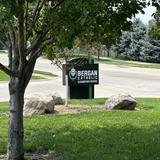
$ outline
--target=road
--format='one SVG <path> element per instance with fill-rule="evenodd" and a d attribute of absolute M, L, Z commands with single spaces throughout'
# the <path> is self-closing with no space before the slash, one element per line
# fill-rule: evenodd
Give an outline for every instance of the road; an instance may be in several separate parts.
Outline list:
<path fill-rule="evenodd" d="M 160 69 L 135 68 L 133 67 L 122 67 L 111 65 L 104 64 L 100 64 L 99 69 L 100 67 L 100 84 L 95 86 L 95 97 L 108 97 L 115 94 L 120 93 L 128 93 L 135 97 L 160 97 Z M 25 95 L 36 94 L 51 94 L 56 92 L 63 97 L 65 97 L 65 88 L 62 84 L 62 71 L 55 66 L 50 64 L 52 63 L 48 60 L 40 58 L 37 62 L 36 67 L 37 70 L 49 71 L 58 75 L 58 77 L 54 77 L 53 79 L 49 80 L 47 80 L 31 81 L 28 87 L 27 88 Z M 5 101 L 9 99 L 8 88 L 8 83 L 6 82 L 0 82 L 0 101 Z M 7 59 L 4 55 L 0 55 L 0 62 L 2 62 L 7 63 Z"/>

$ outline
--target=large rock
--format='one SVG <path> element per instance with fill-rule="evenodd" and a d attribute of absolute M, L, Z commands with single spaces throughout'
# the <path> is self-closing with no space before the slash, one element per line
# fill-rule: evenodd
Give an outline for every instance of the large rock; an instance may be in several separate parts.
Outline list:
<path fill-rule="evenodd" d="M 119 94 L 117 95 L 112 96 L 106 101 L 105 105 L 106 109 L 110 110 L 115 109 L 119 109 L 130 110 L 134 110 L 136 106 L 137 102 L 136 101 L 131 95 L 127 94 Z"/>
<path fill-rule="evenodd" d="M 56 93 L 47 95 L 39 94 L 33 94 L 26 97 L 25 96 L 24 110 L 24 114 L 25 116 L 38 115 L 50 113 L 54 113 L 55 104 L 56 105 L 62 105 L 64 104 L 64 100 Z"/>
<path fill-rule="evenodd" d="M 55 94 L 51 94 L 47 95 L 50 97 L 51 96 L 53 98 L 55 105 L 64 105 L 64 99 L 62 99 L 62 97 L 57 93 L 53 93 Z"/>
<path fill-rule="evenodd" d="M 40 115 L 45 114 L 54 113 L 54 109 L 55 105 L 54 101 L 52 97 L 48 97 L 44 96 L 43 97 L 37 96 L 33 96 L 35 97 L 29 97 L 25 98 L 24 109 L 24 116 Z"/>

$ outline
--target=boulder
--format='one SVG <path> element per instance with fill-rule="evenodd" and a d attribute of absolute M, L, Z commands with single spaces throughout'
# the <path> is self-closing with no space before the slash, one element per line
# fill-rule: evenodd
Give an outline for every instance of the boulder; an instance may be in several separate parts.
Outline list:
<path fill-rule="evenodd" d="M 50 113 L 54 113 L 55 104 L 56 105 L 62 105 L 64 104 L 64 100 L 61 97 L 61 96 L 56 93 L 47 95 L 39 94 L 35 94 L 27 95 L 29 96 L 25 97 L 24 110 L 24 114 L 25 116 L 38 115 Z"/>
<path fill-rule="evenodd" d="M 52 97 L 48 97 L 44 96 L 43 97 L 37 96 L 33 96 L 35 97 L 29 97 L 25 98 L 24 109 L 24 116 L 40 115 L 45 114 L 54 113 L 54 109 L 55 105 L 54 101 Z"/>
<path fill-rule="evenodd" d="M 51 96 L 53 98 L 55 105 L 64 105 L 64 99 L 62 99 L 62 97 L 57 93 L 53 93 L 55 94 L 51 94 L 47 95 L 50 97 Z"/>
<path fill-rule="evenodd" d="M 127 94 L 118 94 L 116 95 L 111 96 L 108 100 L 107 100 L 105 104 L 105 108 L 108 110 L 118 109 L 131 110 L 135 110 L 136 105 L 137 103 L 136 101 L 131 95 Z"/>

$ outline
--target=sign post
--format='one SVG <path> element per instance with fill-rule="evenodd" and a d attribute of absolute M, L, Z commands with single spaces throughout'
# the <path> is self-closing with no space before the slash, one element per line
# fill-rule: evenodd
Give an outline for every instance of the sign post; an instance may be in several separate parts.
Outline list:
<path fill-rule="evenodd" d="M 69 90 L 68 79 L 68 75 L 66 73 L 65 77 L 66 83 L 65 81 L 66 85 L 66 96 L 65 103 L 65 107 L 68 107 L 68 100 L 69 94 L 68 96 Z"/>
<path fill-rule="evenodd" d="M 92 85 L 90 83 L 89 88 L 89 99 L 92 99 Z M 89 58 L 89 64 L 92 64 L 92 59 L 90 55 Z"/>

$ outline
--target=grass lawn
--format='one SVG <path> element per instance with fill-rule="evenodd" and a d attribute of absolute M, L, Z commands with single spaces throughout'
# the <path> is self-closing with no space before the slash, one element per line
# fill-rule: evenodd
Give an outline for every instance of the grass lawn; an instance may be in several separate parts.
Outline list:
<path fill-rule="evenodd" d="M 32 80 L 35 80 L 46 79 L 41 76 L 45 76 L 55 77 L 58 76 L 52 73 L 43 71 L 35 70 L 33 74 L 37 74 L 38 75 L 33 75 L 32 78 Z M 8 81 L 9 80 L 9 76 L 0 70 L 0 81 Z"/>
<path fill-rule="evenodd" d="M 101 60 L 97 61 L 97 60 L 95 61 L 99 63 L 110 64 L 115 65 L 123 67 L 134 67 L 147 68 L 151 68 L 160 69 L 160 64 L 156 63 L 146 63 L 135 61 L 131 61 L 123 60 L 108 58 L 110 59 L 105 60 Z"/>
<path fill-rule="evenodd" d="M 0 54 L 7 54 L 7 51 L 3 50 L 0 50 Z"/>
<path fill-rule="evenodd" d="M 9 76 L 0 70 L 0 81 L 8 81 L 9 80 Z"/>
<path fill-rule="evenodd" d="M 160 151 L 159 153 L 160 145 L 160 99 L 152 98 L 148 99 L 144 98 L 137 98 L 138 106 L 143 109 L 139 111 L 101 111 L 85 112 L 77 114 L 59 115 L 51 115 L 28 117 L 24 118 L 25 134 L 25 144 L 24 142 L 26 152 L 53 152 L 62 154 L 62 159 L 65 160 L 156 160 L 160 159 Z M 5 153 L 6 149 L 7 141 L 7 130 L 8 122 L 6 113 L 7 109 L 7 103 L 2 102 L 4 103 L 0 103 L 0 153 Z M 104 103 L 106 99 L 99 99 L 95 100 L 80 100 L 82 101 L 72 100 L 68 102 L 71 104 L 79 104 L 81 101 L 81 106 L 90 104 L 99 105 L 100 108 Z"/>
<path fill-rule="evenodd" d="M 34 70 L 34 74 L 44 75 L 53 77 L 57 77 L 57 75 L 50 72 L 42 71 L 38 70 Z"/>
<path fill-rule="evenodd" d="M 7 112 L 8 110 L 8 102 L 0 102 L 0 113 Z"/>
<path fill-rule="evenodd" d="M 138 107 L 139 109 L 143 109 L 147 110 L 152 109 L 157 110 L 155 109 L 160 109 L 160 99 L 158 98 L 136 98 L 136 99 L 138 103 Z M 84 100 L 86 99 L 82 100 L 79 100 L 75 99 L 69 100 L 69 104 L 76 105 L 88 106 L 92 106 L 95 105 L 100 107 L 105 104 L 106 98 L 97 98 L 99 99 L 86 100 L 88 99 Z"/>

